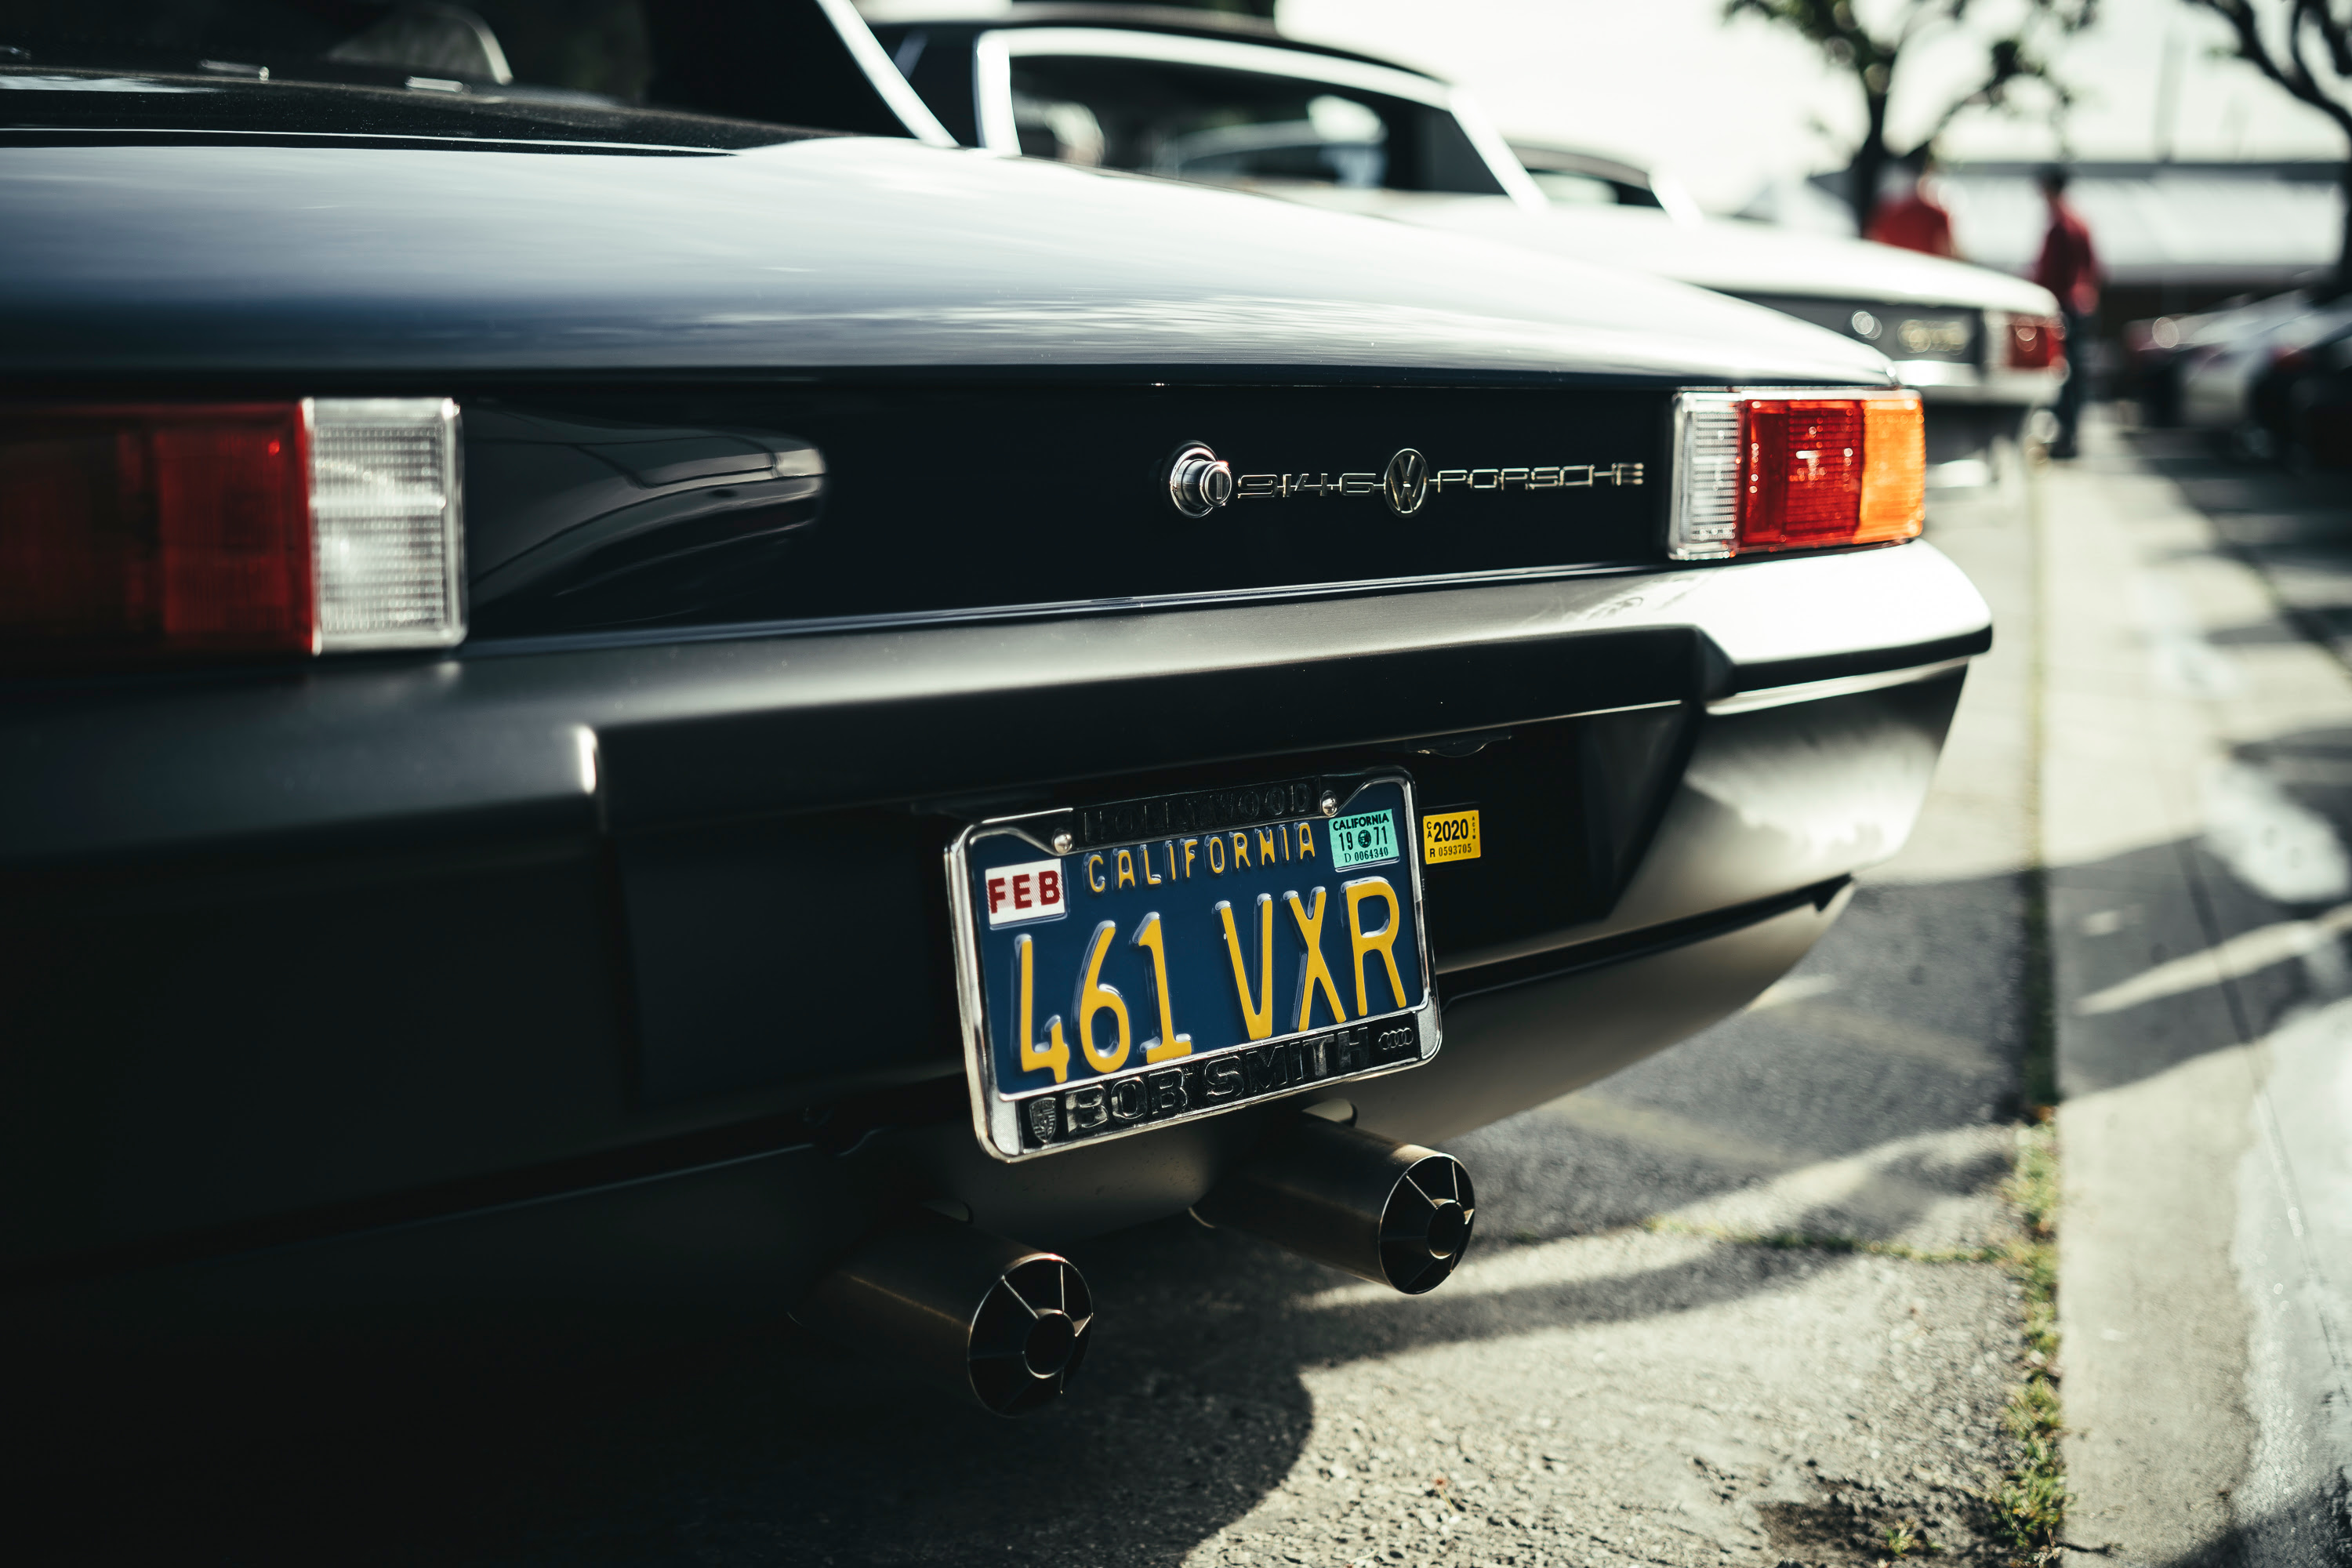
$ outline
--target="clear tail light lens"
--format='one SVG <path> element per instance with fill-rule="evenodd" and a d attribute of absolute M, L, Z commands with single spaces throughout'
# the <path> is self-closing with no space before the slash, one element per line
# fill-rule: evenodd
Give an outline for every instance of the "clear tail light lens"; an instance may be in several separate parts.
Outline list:
<path fill-rule="evenodd" d="M 1916 537 L 1924 527 L 1925 467 L 1924 411 L 1917 393 L 1834 390 L 1682 393 L 1675 411 L 1676 463 L 1667 544 L 1673 559 L 1689 560 L 1891 542 Z"/>
<path fill-rule="evenodd" d="M 2064 329 L 2063 319 L 2011 314 L 2005 317 L 2003 364 L 2011 370 L 2043 370 L 2062 367 L 2065 364 Z"/>
<path fill-rule="evenodd" d="M 310 480 L 320 650 L 445 647 L 462 639 L 465 625 L 457 410 L 447 399 L 321 399 L 311 402 Z"/>
<path fill-rule="evenodd" d="M 0 659 L 14 665 L 299 655 L 361 648 L 445 647 L 463 638 L 464 615 L 457 408 L 448 399 L 319 400 L 261 404 L 0 406 Z"/>

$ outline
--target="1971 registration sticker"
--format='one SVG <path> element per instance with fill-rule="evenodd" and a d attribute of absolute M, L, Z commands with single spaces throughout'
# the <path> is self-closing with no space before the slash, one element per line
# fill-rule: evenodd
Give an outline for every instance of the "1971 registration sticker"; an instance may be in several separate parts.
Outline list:
<path fill-rule="evenodd" d="M 1401 1069 L 1433 1057 L 1440 1042 L 1422 917 L 1419 841 L 1410 779 L 1396 773 L 1284 781 L 1003 818 L 966 828 L 947 857 L 975 1130 L 993 1155 L 1018 1160 L 1231 1109 L 1268 1096 Z"/>

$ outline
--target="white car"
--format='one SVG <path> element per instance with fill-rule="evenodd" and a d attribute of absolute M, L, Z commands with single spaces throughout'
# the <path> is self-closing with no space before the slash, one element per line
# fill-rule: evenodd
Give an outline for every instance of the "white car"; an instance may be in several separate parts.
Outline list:
<path fill-rule="evenodd" d="M 1004 153 L 1231 185 L 1667 277 L 1776 309 L 1880 349 L 1927 398 L 1929 482 L 1958 486 L 1989 480 L 1999 442 L 2018 437 L 2031 411 L 2053 400 L 2066 373 L 2057 301 L 2046 289 L 2005 273 L 1901 249 L 1705 216 L 1677 189 L 1616 161 L 1547 148 L 1515 153 L 1463 90 L 1427 74 L 1361 53 L 1286 38 L 1269 24 L 1213 13 L 1096 5 L 867 0 L 860 7 L 887 50 L 943 125 L 962 143 Z"/>

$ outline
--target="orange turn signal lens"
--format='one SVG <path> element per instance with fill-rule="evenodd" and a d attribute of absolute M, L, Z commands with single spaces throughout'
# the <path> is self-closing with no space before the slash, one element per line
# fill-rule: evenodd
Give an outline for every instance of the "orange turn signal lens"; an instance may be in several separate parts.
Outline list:
<path fill-rule="evenodd" d="M 1676 406 L 1677 451 L 1668 543 L 1675 559 L 1699 559 L 1893 542 L 1917 536 L 1924 525 L 1925 454 L 1923 405 L 1916 392 L 1866 393 L 1827 390 L 1682 394 Z"/>
<path fill-rule="evenodd" d="M 1904 540 L 1917 536 L 1924 530 L 1926 474 L 1924 409 L 1920 399 L 1915 395 L 1902 398 L 1874 398 L 1863 402 L 1864 461 L 1858 519 L 1853 542 L 1866 543 Z"/>

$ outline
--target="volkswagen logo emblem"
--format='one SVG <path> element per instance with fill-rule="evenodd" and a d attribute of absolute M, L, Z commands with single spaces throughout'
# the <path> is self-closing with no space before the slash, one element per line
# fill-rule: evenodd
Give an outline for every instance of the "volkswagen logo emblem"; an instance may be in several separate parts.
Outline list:
<path fill-rule="evenodd" d="M 1428 464 L 1423 453 L 1412 447 L 1397 451 L 1388 464 L 1383 478 L 1383 489 L 1387 504 L 1394 514 L 1402 517 L 1414 515 L 1426 500 L 1429 480 Z"/>

